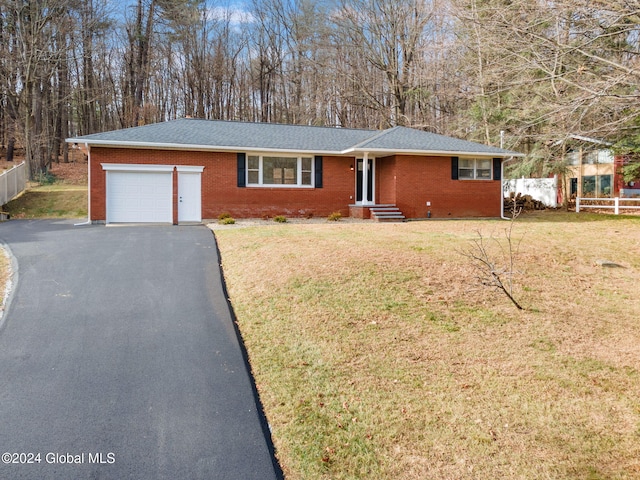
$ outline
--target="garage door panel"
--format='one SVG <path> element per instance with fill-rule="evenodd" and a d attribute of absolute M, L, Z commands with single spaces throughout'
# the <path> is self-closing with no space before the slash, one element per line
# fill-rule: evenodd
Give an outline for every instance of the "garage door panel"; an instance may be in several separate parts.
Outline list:
<path fill-rule="evenodd" d="M 107 177 L 107 222 L 134 222 L 172 223 L 173 219 L 172 204 L 172 172 L 125 172 L 109 171 Z"/>

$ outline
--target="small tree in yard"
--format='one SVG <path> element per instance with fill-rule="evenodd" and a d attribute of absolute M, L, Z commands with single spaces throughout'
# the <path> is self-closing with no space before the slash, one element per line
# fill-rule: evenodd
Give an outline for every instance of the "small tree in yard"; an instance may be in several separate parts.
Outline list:
<path fill-rule="evenodd" d="M 489 288 L 496 289 L 506 295 L 519 311 L 524 309 L 513 295 L 514 276 L 518 273 L 515 266 L 516 258 L 521 240 L 514 242 L 513 235 L 513 228 L 516 220 L 522 211 L 522 207 L 517 207 L 516 202 L 513 202 L 509 226 L 505 231 L 505 243 L 501 241 L 493 235 L 488 238 L 484 237 L 480 231 L 477 232 L 478 238 L 472 240 L 472 246 L 460 253 L 470 260 L 479 283 Z"/>

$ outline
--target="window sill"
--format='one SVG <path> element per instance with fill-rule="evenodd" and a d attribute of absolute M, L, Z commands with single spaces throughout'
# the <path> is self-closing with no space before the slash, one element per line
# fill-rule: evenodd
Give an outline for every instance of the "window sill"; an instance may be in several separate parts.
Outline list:
<path fill-rule="evenodd" d="M 245 188 L 258 189 L 275 189 L 280 190 L 284 189 L 295 190 L 312 190 L 316 188 L 314 186 L 304 185 L 265 185 L 251 184 L 247 184 Z"/>
<path fill-rule="evenodd" d="M 465 178 L 458 178 L 458 180 L 463 181 L 480 181 L 480 182 L 495 181 L 491 178 L 477 179 Z M 494 180 L 497 181 L 499 180 Z"/>

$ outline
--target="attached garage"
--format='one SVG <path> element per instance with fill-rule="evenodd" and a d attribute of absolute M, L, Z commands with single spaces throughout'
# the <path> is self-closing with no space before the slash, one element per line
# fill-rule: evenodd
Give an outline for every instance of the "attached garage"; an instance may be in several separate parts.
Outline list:
<path fill-rule="evenodd" d="M 173 166 L 163 165 L 139 165 L 101 164 L 106 173 L 106 223 L 173 223 Z"/>

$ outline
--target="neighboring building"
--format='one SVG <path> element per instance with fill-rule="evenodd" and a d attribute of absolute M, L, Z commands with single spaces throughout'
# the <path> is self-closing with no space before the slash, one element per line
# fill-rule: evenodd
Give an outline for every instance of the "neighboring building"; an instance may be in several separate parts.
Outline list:
<path fill-rule="evenodd" d="M 573 135 L 568 142 L 571 148 L 567 154 L 567 158 L 569 166 L 567 177 L 567 188 L 570 198 L 604 198 L 640 196 L 640 182 L 632 182 L 625 184 L 620 172 L 625 160 L 624 156 L 615 156 L 611 149 L 612 144 L 607 142 L 591 138 Z"/>
<path fill-rule="evenodd" d="M 502 160 L 522 154 L 404 127 L 397 127 L 382 131 L 189 119 L 179 120 L 67 139 L 86 151 L 89 159 L 89 219 L 94 222 L 152 222 L 171 223 L 198 222 L 226 213 L 238 218 L 285 216 L 322 217 L 338 211 L 344 216 L 408 218 L 500 217 L 502 213 Z"/>
<path fill-rule="evenodd" d="M 614 162 L 616 174 L 615 179 L 615 190 L 619 195 L 620 197 L 627 198 L 634 198 L 640 197 L 640 178 L 629 182 L 625 182 L 622 174 L 620 173 L 623 166 L 628 164 L 629 158 L 625 156 L 615 156 Z"/>

